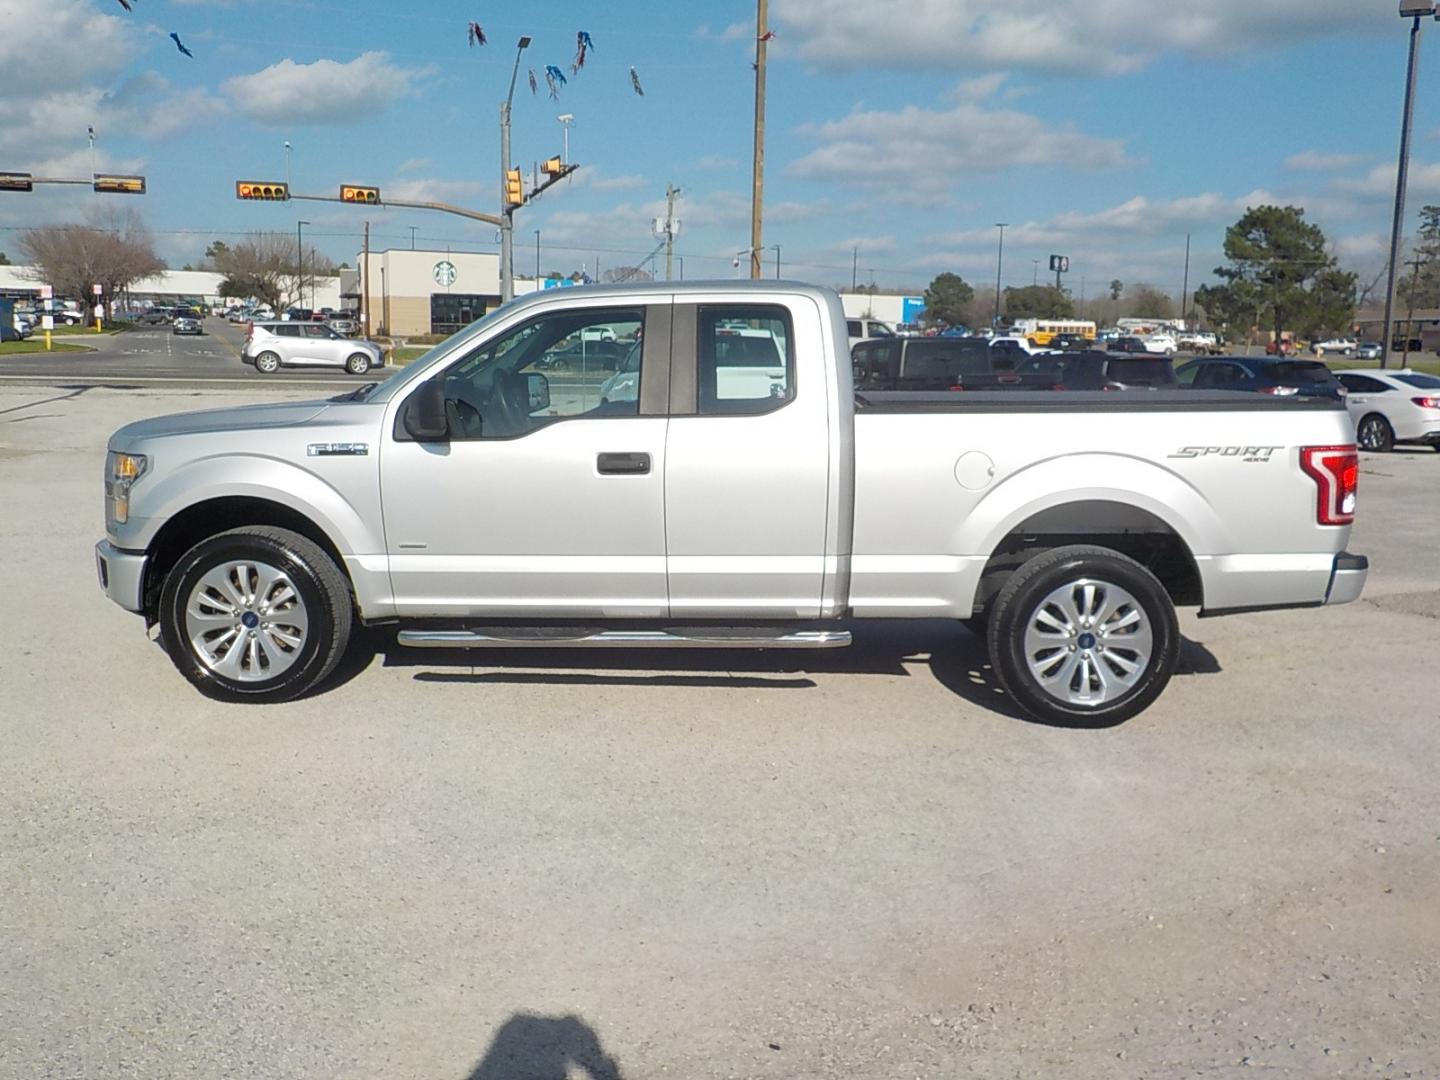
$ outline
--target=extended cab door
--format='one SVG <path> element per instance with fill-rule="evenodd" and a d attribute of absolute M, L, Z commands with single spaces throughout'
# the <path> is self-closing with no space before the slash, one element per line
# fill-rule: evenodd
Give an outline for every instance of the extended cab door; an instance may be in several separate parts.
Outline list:
<path fill-rule="evenodd" d="M 418 442 L 404 430 L 405 400 L 400 403 L 383 448 L 381 473 L 386 542 L 398 614 L 423 616 L 610 617 L 658 618 L 667 615 L 664 500 L 666 404 L 670 337 L 670 303 L 663 301 L 556 306 L 490 338 L 436 376 L 443 389 L 450 434 L 443 440 Z M 615 380 L 619 351 L 639 345 L 638 379 Z M 601 351 L 584 331 L 603 325 L 617 337 Z M 413 399 L 425 386 L 417 383 L 404 400 Z"/>
<path fill-rule="evenodd" d="M 671 616 L 813 618 L 820 616 L 827 566 L 827 538 L 832 532 L 831 454 L 840 454 L 839 434 L 831 434 L 826 344 L 821 340 L 819 308 L 809 297 L 794 296 L 749 303 L 732 295 L 675 306 L 670 393 L 671 416 L 666 445 L 665 495 Z"/>

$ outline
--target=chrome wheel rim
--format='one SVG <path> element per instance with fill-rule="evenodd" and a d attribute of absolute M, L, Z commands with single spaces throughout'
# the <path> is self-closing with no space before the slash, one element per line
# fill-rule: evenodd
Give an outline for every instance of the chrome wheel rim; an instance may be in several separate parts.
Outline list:
<path fill-rule="evenodd" d="M 369 358 L 357 355 L 351 357 L 347 364 L 348 371 L 353 374 L 364 374 L 368 369 L 370 365 Z"/>
<path fill-rule="evenodd" d="M 1371 417 L 1363 421 L 1357 434 L 1357 441 L 1362 448 L 1368 450 L 1376 450 L 1383 442 L 1383 430 L 1380 422 L 1377 418 Z"/>
<path fill-rule="evenodd" d="M 308 634 L 308 613 L 301 595 L 284 571 L 257 560 L 234 560 L 216 566 L 202 576 L 189 593 L 185 609 L 185 632 L 195 654 L 210 671 L 238 682 L 257 682 L 273 679 L 288 670 L 298 658 Z"/>
<path fill-rule="evenodd" d="M 278 368 L 279 364 L 278 359 L 270 354 L 263 354 L 256 360 L 256 365 L 262 372 L 273 372 Z"/>
<path fill-rule="evenodd" d="M 1094 708 L 1112 702 L 1134 690 L 1149 668 L 1154 649 L 1153 631 L 1146 611 L 1132 594 L 1111 582 L 1084 577 L 1055 588 L 1035 606 L 1025 626 L 1024 656 L 1031 675 L 1048 696 L 1069 705 Z"/>

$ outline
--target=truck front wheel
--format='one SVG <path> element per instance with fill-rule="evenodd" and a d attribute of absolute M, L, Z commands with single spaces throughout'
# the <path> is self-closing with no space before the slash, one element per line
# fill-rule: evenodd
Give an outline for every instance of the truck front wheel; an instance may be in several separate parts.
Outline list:
<path fill-rule="evenodd" d="M 1178 662 L 1179 633 L 1173 604 L 1161 583 L 1139 563 L 1110 549 L 1079 545 L 1053 549 L 1031 558 L 1016 570 L 989 608 L 988 647 L 1000 683 L 1021 709 L 1042 722 L 1063 726 L 1102 727 L 1120 723 L 1146 709 L 1163 692 Z"/>
<path fill-rule="evenodd" d="M 159 607 L 162 641 L 177 669 L 206 696 L 230 702 L 266 703 L 290 700 L 313 688 L 331 673 L 345 652 L 354 620 L 348 584 L 333 560 L 315 542 L 290 530 L 260 526 L 233 530 L 205 539 L 182 556 L 164 580 Z"/>

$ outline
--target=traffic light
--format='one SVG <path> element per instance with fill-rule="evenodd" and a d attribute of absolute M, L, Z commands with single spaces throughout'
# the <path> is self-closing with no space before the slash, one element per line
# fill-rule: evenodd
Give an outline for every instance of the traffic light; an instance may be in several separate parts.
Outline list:
<path fill-rule="evenodd" d="M 524 204 L 523 181 L 521 170 L 517 168 L 507 170 L 505 180 L 505 206 L 510 207 L 517 207 Z"/>
<path fill-rule="evenodd" d="M 340 190 L 340 201 L 348 203 L 377 204 L 381 201 L 379 188 L 350 185 L 341 185 Z"/>
<path fill-rule="evenodd" d="M 236 181 L 236 194 L 238 199 L 247 200 L 286 201 L 290 198 L 288 184 L 278 182 Z"/>
<path fill-rule="evenodd" d="M 558 176 L 564 171 L 564 163 L 560 157 L 552 157 L 544 162 L 541 167 L 543 173 L 550 176 Z"/>
<path fill-rule="evenodd" d="M 101 193 L 112 193 L 145 194 L 146 190 L 145 176 L 100 174 L 93 174 L 93 191 Z"/>
<path fill-rule="evenodd" d="M 31 174 L 27 173 L 5 172 L 0 172 L 0 191 L 14 191 L 29 192 L 33 191 L 33 183 Z"/>

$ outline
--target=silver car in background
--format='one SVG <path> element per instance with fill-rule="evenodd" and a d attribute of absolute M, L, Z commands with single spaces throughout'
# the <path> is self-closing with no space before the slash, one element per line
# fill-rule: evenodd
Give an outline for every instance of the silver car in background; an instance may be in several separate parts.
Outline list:
<path fill-rule="evenodd" d="M 241 354 L 242 362 L 253 365 L 259 373 L 270 374 L 285 366 L 318 366 L 342 368 L 351 374 L 362 375 L 374 367 L 384 366 L 383 354 L 379 347 L 371 342 L 345 337 L 324 323 L 293 321 L 267 321 L 253 323 Z"/>

